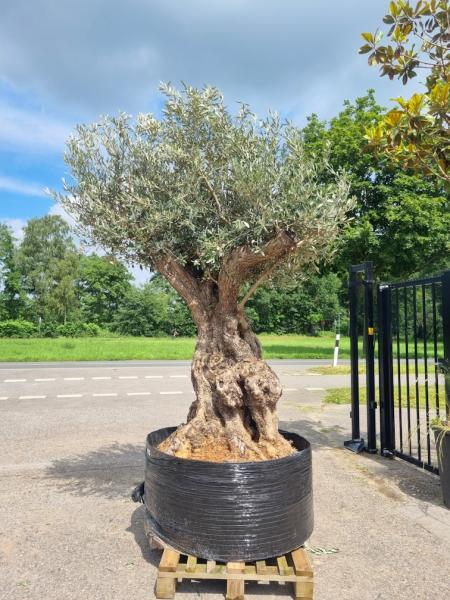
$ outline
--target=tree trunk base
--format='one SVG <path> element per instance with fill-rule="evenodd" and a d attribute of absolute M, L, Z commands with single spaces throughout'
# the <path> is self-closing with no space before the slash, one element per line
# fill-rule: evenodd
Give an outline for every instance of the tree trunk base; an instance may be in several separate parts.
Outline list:
<path fill-rule="evenodd" d="M 186 425 L 182 425 L 157 448 L 161 451 L 180 458 L 213 462 L 242 462 L 271 460 L 285 457 L 297 452 L 288 441 L 279 434 L 269 442 L 253 442 L 243 447 L 235 443 L 226 436 L 223 431 L 217 430 L 215 435 L 205 433 L 204 437 L 197 437 L 195 445 L 190 442 L 185 432 Z"/>
<path fill-rule="evenodd" d="M 218 462 L 268 460 L 286 457 L 295 452 L 291 445 L 278 431 L 278 421 L 276 406 L 282 394 L 282 388 L 277 376 L 271 368 L 262 358 L 259 342 L 251 330 L 243 314 L 225 316 L 219 311 L 199 334 L 191 370 L 191 376 L 196 398 L 190 407 L 187 422 L 179 427 L 160 447 L 163 452 L 183 458 Z"/>

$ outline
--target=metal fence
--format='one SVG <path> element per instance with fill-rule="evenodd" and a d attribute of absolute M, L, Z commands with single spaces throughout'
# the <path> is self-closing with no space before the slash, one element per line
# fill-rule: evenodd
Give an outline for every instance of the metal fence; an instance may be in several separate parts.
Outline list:
<path fill-rule="evenodd" d="M 397 456 L 433 472 L 437 472 L 437 460 L 431 425 L 434 418 L 448 416 L 450 397 L 449 379 L 443 373 L 450 364 L 450 270 L 439 276 L 402 282 L 379 284 L 376 291 L 379 383 L 378 394 L 374 390 L 373 399 L 367 392 L 367 442 L 364 449 L 375 453 L 379 446 L 382 456 Z M 358 380 L 352 378 L 352 438 L 360 438 L 359 432 L 354 429 L 354 415 L 359 414 L 359 399 Z M 358 340 L 357 329 L 351 337 L 352 355 L 352 373 L 358 374 L 358 357 L 354 350 Z M 366 386 L 368 391 L 374 384 L 374 372 L 375 360 L 369 349 L 369 355 L 373 369 L 366 369 Z M 350 269 L 350 315 L 355 314 L 355 295 L 352 291 L 353 272 L 362 265 L 356 265 Z M 376 435 L 376 409 L 379 404 L 379 441 Z M 365 330 L 370 319 L 370 303 L 366 302 L 364 308 L 369 314 L 365 319 Z M 372 269 L 364 269 L 364 281 L 370 280 Z"/>

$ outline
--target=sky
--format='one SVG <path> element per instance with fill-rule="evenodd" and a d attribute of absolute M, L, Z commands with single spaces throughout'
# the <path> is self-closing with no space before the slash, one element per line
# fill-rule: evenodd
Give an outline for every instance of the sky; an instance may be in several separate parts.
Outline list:
<path fill-rule="evenodd" d="M 60 189 L 60 181 L 67 173 L 63 159 L 65 140 L 77 123 L 96 121 L 101 114 L 152 112 L 160 114 L 162 102 L 157 85 L 162 81 L 178 85 L 182 82 L 201 87 L 209 83 L 220 88 L 230 109 L 243 100 L 262 117 L 271 108 L 302 126 L 309 114 L 316 113 L 325 120 L 338 113 L 345 99 L 353 100 L 373 87 L 381 104 L 390 105 L 390 99 L 401 93 L 401 84 L 380 78 L 377 69 L 367 65 L 366 57 L 358 55 L 361 31 L 373 31 L 379 26 L 388 6 L 387 0 L 218 0 L 32 0 L 1 0 L 0 33 L 0 221 L 9 223 L 18 239 L 28 218 L 63 212 L 44 192 L 45 188 Z"/>

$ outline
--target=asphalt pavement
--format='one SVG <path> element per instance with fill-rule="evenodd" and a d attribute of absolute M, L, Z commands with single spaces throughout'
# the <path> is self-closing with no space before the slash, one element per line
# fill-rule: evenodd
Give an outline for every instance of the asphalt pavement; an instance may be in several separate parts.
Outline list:
<path fill-rule="evenodd" d="M 154 598 L 153 589 L 159 553 L 149 549 L 143 530 L 143 508 L 130 502 L 130 491 L 143 477 L 144 441 L 148 431 L 182 422 L 193 398 L 188 361 L 128 361 L 107 363 L 2 364 L 0 368 L 0 600 L 143 600 Z M 442 505 L 438 478 L 398 460 L 390 461 L 374 456 L 355 455 L 341 449 L 350 432 L 349 407 L 323 404 L 325 388 L 349 385 L 349 377 L 311 375 L 307 370 L 313 361 L 271 361 L 285 389 L 278 409 L 283 426 L 305 435 L 312 442 L 314 467 L 315 530 L 309 543 L 316 572 L 316 600 L 344 599 L 353 600 L 442 600 L 447 597 L 450 548 L 450 513 Z M 221 582 L 185 583 L 180 584 L 177 598 L 213 600 L 225 597 Z M 286 586 L 247 584 L 245 597 L 272 599 L 290 596 Z"/>

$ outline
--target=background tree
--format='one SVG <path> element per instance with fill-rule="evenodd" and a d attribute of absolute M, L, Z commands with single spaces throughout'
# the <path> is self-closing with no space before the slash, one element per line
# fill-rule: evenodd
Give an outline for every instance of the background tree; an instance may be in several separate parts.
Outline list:
<path fill-rule="evenodd" d="M 94 254 L 82 257 L 77 281 L 82 313 L 85 321 L 97 324 L 106 327 L 112 324 L 120 307 L 131 290 L 131 275 L 124 265 L 111 256 L 98 256 Z"/>
<path fill-rule="evenodd" d="M 407 278 L 418 273 L 430 274 L 438 272 L 449 266 L 450 236 L 450 222 L 449 197 L 444 192 L 441 181 L 405 170 L 400 164 L 393 164 L 382 153 L 376 154 L 366 151 L 365 130 L 379 121 L 385 110 L 377 104 L 373 91 L 369 90 L 366 96 L 356 99 L 354 103 L 345 102 L 343 110 L 328 123 L 319 120 L 316 115 L 312 115 L 303 131 L 304 142 L 307 154 L 321 162 L 326 158 L 335 169 L 345 169 L 349 177 L 352 194 L 357 200 L 349 215 L 351 219 L 346 225 L 337 243 L 335 256 L 332 262 L 322 267 L 321 273 L 338 272 L 344 284 L 347 276 L 349 264 L 356 264 L 366 260 L 373 260 L 377 278 L 386 280 Z M 327 182 L 329 175 L 326 171 L 321 177 Z"/>
<path fill-rule="evenodd" d="M 32 301 L 29 311 L 29 318 L 34 321 L 39 317 L 48 322 L 65 323 L 71 316 L 71 312 L 76 310 L 77 302 L 75 290 L 75 278 L 69 274 L 74 273 L 79 257 L 67 223 L 59 215 L 48 215 L 44 217 L 29 220 L 24 230 L 24 236 L 17 255 L 18 265 L 21 273 L 23 290 L 31 297 Z"/>
<path fill-rule="evenodd" d="M 286 290 L 282 290 L 275 286 L 259 288 L 247 304 L 246 311 L 253 328 L 258 333 L 298 333 L 317 334 L 324 324 L 328 329 L 332 328 L 335 320 L 341 312 L 340 302 L 341 282 L 337 274 L 330 273 L 322 275 L 312 275 L 306 279 L 291 283 Z"/>
<path fill-rule="evenodd" d="M 20 275 L 17 263 L 17 257 L 14 238 L 10 228 L 0 222 L 0 320 L 5 319 L 15 319 L 19 317 L 19 314 L 25 303 L 24 293 L 21 286 Z"/>
<path fill-rule="evenodd" d="M 65 187 L 67 193 L 57 197 L 76 219 L 85 235 L 113 253 L 135 263 L 146 265 L 166 278 L 188 305 L 198 330 L 198 338 L 192 365 L 192 379 L 196 395 L 185 424 L 169 439 L 167 451 L 189 456 L 197 448 L 222 441 L 240 456 L 266 458 L 283 455 L 293 450 L 278 432 L 276 406 L 281 394 L 281 386 L 274 372 L 261 358 L 261 348 L 244 314 L 245 304 L 260 284 L 283 266 L 301 268 L 316 263 L 326 252 L 349 208 L 348 182 L 338 174 L 329 182 L 319 182 L 317 165 L 306 158 L 300 132 L 291 125 L 283 125 L 274 113 L 260 123 L 244 104 L 235 118 L 227 111 L 220 94 L 215 88 L 175 90 L 164 86 L 167 100 L 162 121 L 149 114 L 139 116 L 134 124 L 127 115 L 104 119 L 93 126 L 81 126 L 69 141 L 66 157 L 73 179 Z"/>
<path fill-rule="evenodd" d="M 406 0 L 392 0 L 389 5 L 389 12 L 382 21 L 389 26 L 386 36 L 391 43 L 383 44 L 383 32 L 379 30 L 375 33 L 362 33 L 365 43 L 360 49 L 360 53 L 369 54 L 368 61 L 370 65 L 380 65 L 381 75 L 399 79 L 405 84 L 417 75 L 417 70 L 424 70 L 427 74 L 424 83 L 426 91 L 414 93 L 410 99 L 396 98 L 397 106 L 385 114 L 378 124 L 367 129 L 367 138 L 375 149 L 384 152 L 393 159 L 426 174 L 435 175 L 450 184 L 450 5 L 448 0 L 418 1 L 415 5 Z"/>
<path fill-rule="evenodd" d="M 112 326 L 113 330 L 121 334 L 139 336 L 154 336 L 163 335 L 170 333 L 168 316 L 169 296 L 163 292 L 154 289 L 150 282 L 141 288 L 131 287 L 123 299 L 114 317 Z"/>

